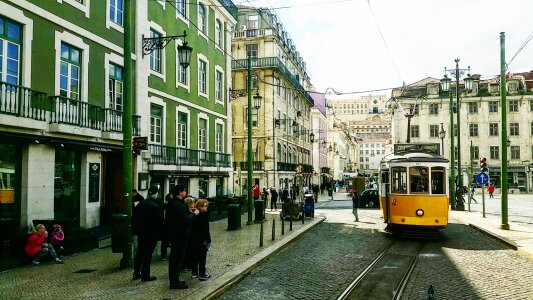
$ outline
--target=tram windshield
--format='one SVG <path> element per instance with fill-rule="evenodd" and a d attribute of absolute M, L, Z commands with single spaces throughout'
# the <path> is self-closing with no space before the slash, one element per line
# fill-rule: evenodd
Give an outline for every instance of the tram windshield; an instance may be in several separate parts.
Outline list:
<path fill-rule="evenodd" d="M 428 183 L 429 179 L 429 167 L 415 166 L 417 167 L 410 167 L 409 172 L 410 192 L 412 193 L 429 194 L 429 187 Z"/>

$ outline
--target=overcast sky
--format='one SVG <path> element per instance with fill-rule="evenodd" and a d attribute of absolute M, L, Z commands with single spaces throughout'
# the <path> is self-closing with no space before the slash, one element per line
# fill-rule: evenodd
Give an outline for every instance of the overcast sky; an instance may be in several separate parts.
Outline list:
<path fill-rule="evenodd" d="M 482 78 L 500 74 L 500 32 L 506 32 L 506 59 L 508 63 L 533 32 L 533 0 L 302 0 L 233 0 L 237 4 L 252 5 L 256 7 L 272 7 L 281 20 L 307 65 L 307 70 L 316 89 L 323 92 L 329 86 L 340 92 L 362 91 L 398 87 L 404 82 L 410 84 L 427 77 L 443 78 L 444 67 L 455 68 L 454 58 L 460 58 L 460 68 L 471 67 L 472 74 L 481 74 Z M 533 70 L 533 41 L 526 45 L 509 66 L 509 72 L 523 72 Z M 374 95 L 383 94 L 390 96 L 390 91 L 370 93 Z M 350 95 L 355 98 L 368 93 Z M 376 21 L 383 35 L 382 39 Z"/>

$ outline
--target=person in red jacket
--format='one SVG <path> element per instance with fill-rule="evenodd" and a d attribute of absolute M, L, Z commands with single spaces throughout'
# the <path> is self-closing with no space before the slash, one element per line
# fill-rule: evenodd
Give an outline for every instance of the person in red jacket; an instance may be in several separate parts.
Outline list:
<path fill-rule="evenodd" d="M 493 184 L 491 183 L 490 182 L 487 188 L 488 193 L 489 191 L 489 199 L 492 198 L 494 198 L 493 194 L 495 190 L 495 188 Z"/>
<path fill-rule="evenodd" d="M 255 184 L 252 190 L 252 195 L 254 200 L 259 200 L 260 194 L 260 189 L 258 184 Z"/>
<path fill-rule="evenodd" d="M 35 228 L 36 232 L 32 233 L 28 238 L 25 248 L 25 252 L 29 257 L 33 258 L 32 262 L 34 266 L 39 264 L 39 259 L 47 255 L 51 255 L 57 264 L 62 264 L 63 262 L 57 255 L 52 245 L 46 242 L 47 235 L 46 234 L 46 227 L 42 224 L 38 224 Z"/>

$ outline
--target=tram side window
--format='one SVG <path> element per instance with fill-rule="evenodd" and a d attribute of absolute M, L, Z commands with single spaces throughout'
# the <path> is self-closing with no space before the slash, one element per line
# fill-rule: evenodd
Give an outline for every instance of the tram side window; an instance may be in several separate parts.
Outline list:
<path fill-rule="evenodd" d="M 446 194 L 446 187 L 445 172 L 445 168 L 441 167 L 433 167 L 432 170 L 431 178 L 432 194 Z"/>
<path fill-rule="evenodd" d="M 429 168 L 427 167 L 415 166 L 417 167 L 410 167 L 409 170 L 410 192 L 413 193 L 419 193 L 423 194 L 425 193 L 429 193 L 428 179 L 429 172 Z"/>
<path fill-rule="evenodd" d="M 392 177 L 392 192 L 395 193 L 399 193 L 403 194 L 407 193 L 407 168 L 405 167 L 393 167 L 392 169 L 391 167 Z"/>

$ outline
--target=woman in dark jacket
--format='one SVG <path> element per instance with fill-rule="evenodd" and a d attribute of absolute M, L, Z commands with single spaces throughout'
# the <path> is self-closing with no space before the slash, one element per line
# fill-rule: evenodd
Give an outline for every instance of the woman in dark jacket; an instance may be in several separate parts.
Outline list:
<path fill-rule="evenodd" d="M 201 199 L 196 202 L 196 209 L 200 212 L 193 222 L 191 239 L 192 247 L 192 276 L 197 277 L 202 281 L 208 280 L 211 276 L 206 271 L 206 261 L 207 253 L 211 246 L 211 239 L 209 227 L 208 201 L 204 199 Z"/>

